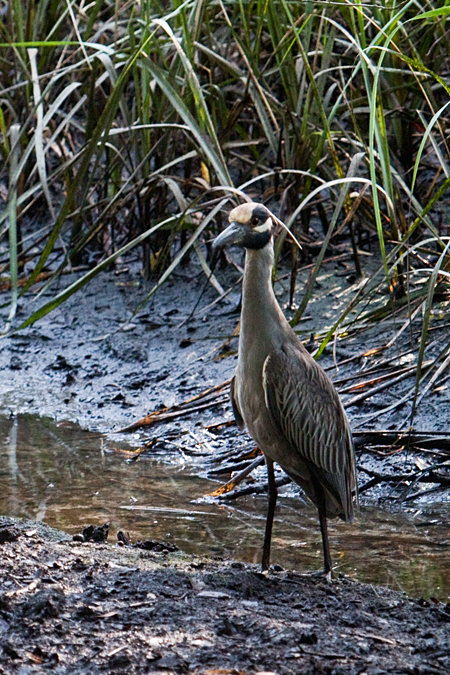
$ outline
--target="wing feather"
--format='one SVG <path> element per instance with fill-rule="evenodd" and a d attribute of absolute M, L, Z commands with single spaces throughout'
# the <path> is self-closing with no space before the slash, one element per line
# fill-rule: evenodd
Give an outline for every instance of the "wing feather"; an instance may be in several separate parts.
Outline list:
<path fill-rule="evenodd" d="M 348 422 L 338 395 L 330 379 L 308 353 L 299 347 L 289 344 L 280 349 L 273 350 L 266 359 L 263 370 L 263 382 L 266 404 L 274 423 L 324 486 L 342 506 L 346 519 L 351 519 L 353 514 L 352 499 L 352 489 L 356 487 L 355 466 L 352 438 Z M 289 472 L 289 467 L 283 467 Z"/>

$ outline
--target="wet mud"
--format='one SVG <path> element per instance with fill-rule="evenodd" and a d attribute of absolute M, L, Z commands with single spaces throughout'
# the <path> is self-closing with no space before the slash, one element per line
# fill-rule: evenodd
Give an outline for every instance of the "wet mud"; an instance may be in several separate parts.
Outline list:
<path fill-rule="evenodd" d="M 30 522 L 15 523 L 2 519 L 0 523 L 0 548 L 3 572 L 0 584 L 0 673 L 48 672 L 61 673 L 244 673 L 317 674 L 448 673 L 450 668 L 450 610 L 444 603 L 414 600 L 390 589 L 357 583 L 345 578 L 330 582 L 279 569 L 263 575 L 256 566 L 237 562 L 217 562 L 187 556 L 68 541 L 61 534 Z"/>

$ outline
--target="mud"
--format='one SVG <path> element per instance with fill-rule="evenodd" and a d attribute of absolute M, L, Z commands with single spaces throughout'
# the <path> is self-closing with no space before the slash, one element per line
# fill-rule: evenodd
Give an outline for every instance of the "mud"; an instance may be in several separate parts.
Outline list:
<path fill-rule="evenodd" d="M 31 327 L 0 340 L 0 410 L 9 414 L 28 413 L 77 422 L 82 427 L 107 433 L 131 424 L 159 407 L 173 405 L 231 377 L 235 367 L 237 340 L 233 335 L 239 318 L 239 274 L 230 267 L 217 273 L 223 286 L 234 291 L 218 302 L 216 290 L 209 286 L 205 289 L 205 274 L 191 262 L 188 267 L 178 269 L 140 312 L 134 313 L 153 285 L 142 281 L 137 266 L 130 265 L 96 278 L 85 288 Z M 405 330 L 404 319 L 395 317 L 367 327 L 361 337 L 358 331 L 330 344 L 320 361 L 337 383 L 386 359 L 395 367 L 413 365 L 422 321 L 418 316 Z M 297 329 L 300 338 L 306 341 L 318 330 L 330 328 L 339 312 L 356 295 L 362 282 L 354 283 L 350 266 L 333 262 L 325 264 L 314 295 Z M 399 400 L 414 382 L 413 368 L 409 377 L 370 398 L 351 405 L 347 410 L 353 428 L 404 428 L 409 423 L 410 401 L 373 419 L 373 415 Z M 419 405 L 414 422 L 417 429 L 439 431 L 449 429 L 450 389 L 444 376 Z M 448 329 L 449 302 L 436 305 L 430 326 L 431 344 L 425 355 L 425 360 L 437 354 Z M 227 403 L 193 417 L 194 425 L 201 426 L 233 417 Z M 282 275 L 274 287 L 288 319 L 296 309 L 286 305 L 289 289 L 289 275 Z M 48 299 L 45 294 L 34 299 L 29 294 L 19 308 L 17 324 Z M 0 322 L 5 323 L 9 310 L 7 293 L 1 293 Z M 298 275 L 299 300 L 310 270 L 305 268 Z M 354 395 L 343 393 L 344 403 L 350 403 Z M 66 286 L 76 278 L 69 275 L 63 281 Z M 378 350 L 377 354 L 367 356 L 368 350 Z M 398 339 L 393 339 L 402 327 L 403 332 Z M 390 350 L 383 348 L 392 339 Z M 375 266 L 372 262 L 367 271 L 372 272 Z M 199 307 L 190 317 L 200 297 Z"/>
<path fill-rule="evenodd" d="M 263 575 L 255 565 L 232 562 L 218 562 L 179 554 L 157 553 L 116 546 L 68 541 L 64 535 L 31 522 L 16 522 L 0 519 L 0 552 L 3 573 L 0 583 L 0 673 L 121 673 L 261 673 L 327 675 L 366 673 L 370 675 L 448 673 L 450 668 L 450 608 L 442 603 L 407 599 L 406 595 L 380 587 L 359 584 L 342 577 L 329 583 L 322 578 L 307 577 L 280 569 Z"/>
<path fill-rule="evenodd" d="M 148 290 L 135 273 L 110 274 L 95 279 L 88 287 L 71 298 L 63 305 L 31 327 L 0 341 L 0 368 L 3 375 L 0 382 L 0 409 L 11 414 L 30 413 L 77 422 L 83 427 L 108 433 L 133 422 L 159 406 L 172 405 L 180 397 L 187 397 L 208 386 L 226 379 L 233 370 L 233 359 L 215 362 L 212 357 L 223 340 L 234 331 L 237 315 L 221 313 L 215 328 L 217 314 L 211 313 L 205 322 L 199 315 L 185 327 L 177 328 L 193 308 L 203 280 L 177 275 L 165 285 L 164 290 L 134 318 L 132 314 Z M 27 297 L 27 312 L 38 307 Z M 4 305 L 0 311 L 2 320 L 6 320 L 8 307 Z M 206 297 L 215 298 L 210 292 Z M 24 312 L 17 319 L 24 318 Z"/>

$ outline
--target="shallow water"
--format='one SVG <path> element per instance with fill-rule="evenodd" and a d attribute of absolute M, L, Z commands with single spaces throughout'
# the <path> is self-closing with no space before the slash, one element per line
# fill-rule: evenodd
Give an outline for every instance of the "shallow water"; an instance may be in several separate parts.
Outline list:
<path fill-rule="evenodd" d="M 41 520 L 52 526 L 73 534 L 88 524 L 111 523 L 109 541 L 114 542 L 118 529 L 127 532 L 132 540 L 156 539 L 174 542 L 185 552 L 233 558 L 249 562 L 259 562 L 265 521 L 266 502 L 262 497 L 241 498 L 232 504 L 204 503 L 200 498 L 217 487 L 218 483 L 190 475 L 191 468 L 182 457 L 173 457 L 169 464 L 146 458 L 129 464 L 102 435 L 88 433 L 73 423 L 56 423 L 48 418 L 20 415 L 11 419 L 0 415 L 0 514 Z M 386 585 L 414 596 L 434 597 L 447 601 L 450 595 L 450 504 L 394 513 L 382 508 L 362 506 L 353 525 L 330 521 L 330 535 L 333 559 L 339 571 L 366 582 Z M 317 511 L 296 498 L 282 497 L 277 511 L 273 539 L 272 562 L 297 571 L 320 570 L 322 557 Z"/>

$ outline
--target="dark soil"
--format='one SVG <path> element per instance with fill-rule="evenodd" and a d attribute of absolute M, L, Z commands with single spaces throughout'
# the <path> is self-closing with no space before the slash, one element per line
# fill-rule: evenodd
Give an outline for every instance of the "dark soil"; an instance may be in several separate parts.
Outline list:
<path fill-rule="evenodd" d="M 212 358 L 220 348 L 221 342 L 231 335 L 238 319 L 238 313 L 229 313 L 231 305 L 220 305 L 204 320 L 201 311 L 188 325 L 180 326 L 193 308 L 204 283 L 204 274 L 195 270 L 169 280 L 162 291 L 135 318 L 132 313 L 152 286 L 144 284 L 138 273 L 105 274 L 95 279 L 84 289 L 31 327 L 0 340 L 0 370 L 4 375 L 0 380 L 0 409 L 11 414 L 28 413 L 77 422 L 84 428 L 110 433 L 139 419 L 151 410 L 189 397 L 230 377 L 234 367 L 234 360 L 216 361 Z M 0 295 L 0 325 L 8 316 L 7 293 Z M 26 302 L 27 312 L 20 310 L 19 321 L 38 307 L 28 298 Z M 218 296 L 208 291 L 205 296 L 205 304 Z M 73 282 L 75 275 L 64 281 Z"/>
<path fill-rule="evenodd" d="M 327 583 L 323 578 L 308 577 L 281 570 L 262 575 L 256 566 L 233 562 L 216 562 L 177 554 L 157 553 L 124 547 L 69 541 L 68 536 L 34 522 L 0 519 L 0 556 L 3 572 L 0 584 L 0 673 L 106 673 L 227 673 L 328 674 L 442 674 L 450 672 L 450 605 L 408 599 L 404 594 L 354 582 L 344 578 Z"/>

